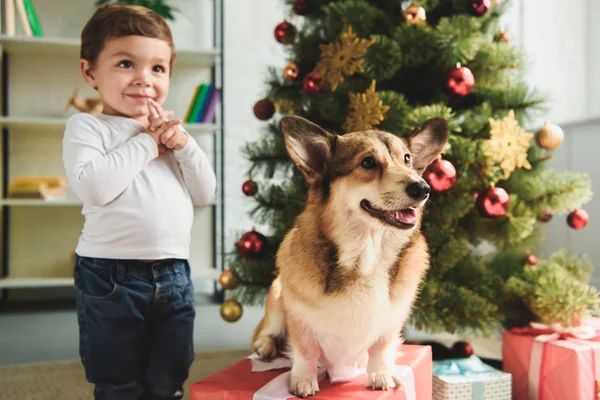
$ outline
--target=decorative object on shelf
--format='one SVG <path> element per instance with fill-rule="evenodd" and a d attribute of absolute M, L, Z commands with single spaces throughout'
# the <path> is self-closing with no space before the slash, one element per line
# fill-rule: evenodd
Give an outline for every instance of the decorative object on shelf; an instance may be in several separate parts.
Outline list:
<path fill-rule="evenodd" d="M 299 76 L 300 73 L 299 68 L 297 64 L 293 62 L 290 62 L 284 67 L 283 72 L 283 76 L 285 80 L 289 82 L 293 82 L 297 80 Z"/>
<path fill-rule="evenodd" d="M 457 179 L 456 170 L 453 164 L 449 160 L 438 159 L 428 166 L 423 175 L 424 178 L 434 191 L 439 192 L 443 192 L 453 187 Z"/>
<path fill-rule="evenodd" d="M 238 283 L 238 278 L 236 274 L 233 270 L 229 269 L 223 270 L 219 277 L 219 283 L 223 289 L 228 290 L 232 290 L 236 288 Z"/>
<path fill-rule="evenodd" d="M 508 193 L 503 188 L 497 187 L 491 187 L 478 195 L 476 202 L 476 206 L 481 214 L 485 217 L 495 219 L 505 215 L 509 207 L 510 199 Z"/>
<path fill-rule="evenodd" d="M 86 98 L 78 95 L 79 91 L 77 87 L 67 101 L 64 110 L 65 113 L 72 107 L 73 107 L 82 112 L 93 114 L 98 113 L 102 111 L 103 105 L 101 98 Z"/>
<path fill-rule="evenodd" d="M 113 1 L 117 3 L 126 4 L 130 4 L 139 5 L 150 9 L 154 11 L 166 19 L 172 21 L 175 19 L 173 14 L 180 11 L 179 9 L 169 4 L 163 0 L 115 0 Z M 95 4 L 96 7 L 99 7 L 105 4 L 109 3 L 113 0 L 97 0 Z"/>
<path fill-rule="evenodd" d="M 582 229 L 586 227 L 589 221 L 589 214 L 585 210 L 581 209 L 577 209 L 568 214 L 567 219 L 568 225 L 572 228 L 578 230 Z"/>
<path fill-rule="evenodd" d="M 25 176 L 23 177 L 14 177 L 11 181 L 8 188 L 7 198 L 18 199 L 42 199 L 48 201 L 62 201 L 66 200 L 66 196 L 64 190 L 68 185 L 66 178 L 61 176 L 55 177 L 31 177 Z"/>
<path fill-rule="evenodd" d="M 294 41 L 296 34 L 296 28 L 290 22 L 284 21 L 277 25 L 274 31 L 274 35 L 276 40 L 280 43 L 286 45 L 291 43 Z"/>
<path fill-rule="evenodd" d="M 446 86 L 450 93 L 455 96 L 463 97 L 467 95 L 471 92 L 473 87 L 475 83 L 475 78 L 473 74 L 469 68 L 461 65 L 460 63 L 457 63 L 456 67 L 449 70 L 446 77 Z"/>
<path fill-rule="evenodd" d="M 350 92 L 348 95 L 350 99 L 349 112 L 345 120 L 343 127 L 347 132 L 371 129 L 380 124 L 384 119 L 387 112 L 391 107 L 383 104 L 376 91 L 376 83 L 373 79 L 369 88 L 363 93 L 356 93 Z"/>
<path fill-rule="evenodd" d="M 257 193 L 258 189 L 258 185 L 255 181 L 254 182 L 250 176 L 249 179 L 243 183 L 242 188 L 242 192 L 247 196 L 253 196 Z"/>
<path fill-rule="evenodd" d="M 339 84 L 343 82 L 345 78 L 355 74 L 364 72 L 363 63 L 363 58 L 368 48 L 376 41 L 358 38 L 350 25 L 347 30 L 343 33 L 337 41 L 330 43 L 320 45 L 320 58 L 313 71 L 322 76 L 329 85 L 332 91 L 335 91 Z"/>
<path fill-rule="evenodd" d="M 527 157 L 527 154 L 533 134 L 528 132 L 524 131 L 515 118 L 514 110 L 510 110 L 508 114 L 505 118 L 497 120 L 489 117 L 489 123 L 491 127 L 490 134 L 490 139 L 486 142 L 487 147 L 485 153 L 492 164 L 499 164 L 504 173 L 504 179 L 507 179 L 514 170 L 520 168 L 532 169 Z"/>
<path fill-rule="evenodd" d="M 476 16 L 482 16 L 486 14 L 490 8 L 491 6 L 491 0 L 470 0 L 469 9 L 472 14 Z"/>
<path fill-rule="evenodd" d="M 496 42 L 500 42 L 509 43 L 510 39 L 510 37 L 507 32 L 503 31 L 496 33 L 496 35 L 494 37 L 494 41 Z"/>
<path fill-rule="evenodd" d="M 238 321 L 241 317 L 243 313 L 243 309 L 241 304 L 237 300 L 234 296 L 221 304 L 220 310 L 220 314 L 223 319 L 224 320 L 231 323 Z"/>
<path fill-rule="evenodd" d="M 546 122 L 542 128 L 535 134 L 535 139 L 539 147 L 548 150 L 553 150 L 557 148 L 562 144 L 564 137 L 564 133 L 560 126 Z"/>
<path fill-rule="evenodd" d="M 255 103 L 253 107 L 253 111 L 256 118 L 260 120 L 267 120 L 271 118 L 275 112 L 275 107 L 273 103 L 267 98 L 263 98 Z"/>
<path fill-rule="evenodd" d="M 406 8 L 403 12 L 404 20 L 410 24 L 414 24 L 421 23 L 426 21 L 426 10 L 414 2 Z"/>
<path fill-rule="evenodd" d="M 253 228 L 250 232 L 243 234 L 236 244 L 237 249 L 240 254 L 245 258 L 254 258 L 259 256 L 263 253 L 267 246 L 267 238 Z"/>
<path fill-rule="evenodd" d="M 471 357 L 474 353 L 472 346 L 467 342 L 465 341 L 458 341 L 453 344 L 451 351 L 452 353 L 455 358 L 466 358 Z"/>
<path fill-rule="evenodd" d="M 325 83 L 323 76 L 317 73 L 312 72 L 306 75 L 303 80 L 303 88 L 306 94 L 313 95 L 319 93 L 322 89 Z"/>
<path fill-rule="evenodd" d="M 537 265 L 537 257 L 533 254 L 529 254 L 525 257 L 525 261 L 529 266 L 533 266 Z"/>
<path fill-rule="evenodd" d="M 307 15 L 311 12 L 311 0 L 294 0 L 294 2 L 292 8 L 295 13 L 302 16 Z"/>
<path fill-rule="evenodd" d="M 552 219 L 553 215 L 552 211 L 550 208 L 546 208 L 539 217 L 538 220 L 545 223 L 550 221 Z"/>

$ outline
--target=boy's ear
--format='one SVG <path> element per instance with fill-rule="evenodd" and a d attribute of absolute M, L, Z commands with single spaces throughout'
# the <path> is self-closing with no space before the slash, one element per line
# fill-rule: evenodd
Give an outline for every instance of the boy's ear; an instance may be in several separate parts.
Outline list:
<path fill-rule="evenodd" d="M 84 59 L 80 59 L 79 65 L 80 69 L 80 71 L 85 82 L 90 86 L 95 89 L 97 88 L 97 84 L 95 80 L 94 70 L 93 69 L 90 62 L 88 60 Z"/>
<path fill-rule="evenodd" d="M 439 157 L 449 137 L 447 122 L 442 118 L 432 118 L 428 120 L 420 126 L 415 129 L 408 138 L 409 146 L 412 156 L 413 164 L 418 173 L 422 173 L 433 161 Z"/>
<path fill-rule="evenodd" d="M 283 135 L 286 149 L 291 159 L 303 175 L 306 181 L 310 184 L 314 183 L 323 172 L 328 162 L 331 160 L 333 147 L 335 144 L 336 136 L 326 131 L 319 126 L 301 117 L 295 116 L 284 116 L 280 122 L 280 129 Z"/>

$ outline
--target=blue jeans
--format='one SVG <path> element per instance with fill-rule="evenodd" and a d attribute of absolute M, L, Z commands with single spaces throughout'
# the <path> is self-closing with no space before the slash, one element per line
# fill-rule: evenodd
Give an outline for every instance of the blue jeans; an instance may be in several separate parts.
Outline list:
<path fill-rule="evenodd" d="M 190 277 L 190 268 L 187 260 L 164 260 L 153 262 L 91 258 L 76 255 L 74 274 L 77 312 L 79 327 L 80 355 L 88 381 L 94 384 L 94 396 L 95 400 L 178 399 L 183 398 L 183 385 L 194 357 L 193 330 L 195 315 L 193 286 Z"/>

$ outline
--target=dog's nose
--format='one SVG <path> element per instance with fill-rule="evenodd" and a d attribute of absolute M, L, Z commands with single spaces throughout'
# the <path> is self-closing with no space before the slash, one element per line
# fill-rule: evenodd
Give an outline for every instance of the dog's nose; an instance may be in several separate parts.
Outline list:
<path fill-rule="evenodd" d="M 412 199 L 417 200 L 423 200 L 429 195 L 430 191 L 430 186 L 424 181 L 416 181 L 412 182 L 406 186 L 406 192 Z"/>

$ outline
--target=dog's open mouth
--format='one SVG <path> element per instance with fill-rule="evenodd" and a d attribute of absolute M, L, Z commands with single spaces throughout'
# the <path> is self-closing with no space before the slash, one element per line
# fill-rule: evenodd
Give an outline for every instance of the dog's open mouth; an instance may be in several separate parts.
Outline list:
<path fill-rule="evenodd" d="M 416 225 L 417 219 L 416 210 L 413 208 L 408 208 L 400 210 L 385 210 L 376 208 L 371 205 L 369 201 L 363 199 L 360 204 L 363 209 L 367 211 L 370 215 L 398 228 L 403 229 L 409 229 Z"/>

